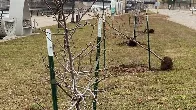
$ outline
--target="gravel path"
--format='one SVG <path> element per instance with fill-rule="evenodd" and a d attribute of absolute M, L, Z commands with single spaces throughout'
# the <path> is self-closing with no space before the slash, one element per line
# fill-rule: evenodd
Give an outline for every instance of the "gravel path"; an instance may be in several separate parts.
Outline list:
<path fill-rule="evenodd" d="M 196 30 L 196 16 L 196 12 L 194 12 L 195 14 L 192 14 L 192 12 L 187 10 L 188 11 L 180 10 L 173 10 L 163 9 L 159 9 L 159 14 L 165 15 L 169 16 L 168 20 L 181 24 L 188 27 Z M 157 12 L 157 10 L 155 9 L 150 9 L 152 10 L 150 11 Z"/>

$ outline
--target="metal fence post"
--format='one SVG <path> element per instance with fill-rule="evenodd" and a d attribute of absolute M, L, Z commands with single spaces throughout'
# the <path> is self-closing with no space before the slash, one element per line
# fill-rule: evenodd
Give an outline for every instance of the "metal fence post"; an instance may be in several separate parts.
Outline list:
<path fill-rule="evenodd" d="M 53 109 L 54 110 L 58 110 L 57 101 L 57 87 L 55 77 L 54 67 L 53 54 L 53 48 L 51 38 L 51 33 L 50 29 L 46 29 L 46 36 L 47 44 L 48 56 L 49 62 L 50 76 L 50 80 L 52 92 Z"/>
<path fill-rule="evenodd" d="M 148 42 L 147 40 L 148 44 L 148 60 L 149 70 L 151 70 L 151 59 L 150 56 L 151 58 L 150 53 L 151 55 L 150 48 L 150 44 L 149 31 L 149 22 L 148 15 L 146 15 L 147 28 L 147 32 Z"/>
<path fill-rule="evenodd" d="M 102 20 L 103 22 L 102 18 L 99 18 L 98 25 L 98 31 L 97 42 L 97 46 L 96 61 L 95 76 L 94 88 L 94 92 L 95 98 L 93 101 L 93 110 L 96 110 L 97 103 L 97 99 L 98 85 L 99 70 L 99 64 L 100 56 L 100 52 L 101 48 L 100 50 L 101 37 L 102 25 Z"/>

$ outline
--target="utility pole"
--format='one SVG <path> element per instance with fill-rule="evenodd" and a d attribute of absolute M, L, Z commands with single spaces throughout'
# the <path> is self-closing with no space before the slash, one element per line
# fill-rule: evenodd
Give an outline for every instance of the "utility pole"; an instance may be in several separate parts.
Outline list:
<path fill-rule="evenodd" d="M 71 23 L 74 23 L 74 19 L 75 7 L 75 0 L 72 0 L 72 14 Z"/>

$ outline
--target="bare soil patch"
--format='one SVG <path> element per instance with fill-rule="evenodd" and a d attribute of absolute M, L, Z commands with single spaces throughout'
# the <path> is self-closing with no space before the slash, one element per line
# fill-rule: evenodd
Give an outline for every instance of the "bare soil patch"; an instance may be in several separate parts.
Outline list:
<path fill-rule="evenodd" d="M 122 65 L 115 66 L 111 66 L 109 69 L 110 73 L 111 72 L 117 73 L 114 75 L 120 75 L 118 74 L 122 75 L 122 73 L 143 73 L 147 71 L 149 71 L 148 66 L 147 66 L 143 64 L 128 64 L 130 65 L 120 64 Z"/>

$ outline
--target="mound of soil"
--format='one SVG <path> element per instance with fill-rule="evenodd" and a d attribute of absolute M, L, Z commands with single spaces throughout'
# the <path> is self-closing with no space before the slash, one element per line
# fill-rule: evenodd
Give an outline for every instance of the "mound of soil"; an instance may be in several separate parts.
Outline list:
<path fill-rule="evenodd" d="M 126 46 L 127 45 L 127 41 L 123 41 L 123 42 L 116 44 L 119 46 Z"/>
<path fill-rule="evenodd" d="M 145 72 L 149 70 L 148 67 L 142 64 L 138 65 L 140 64 L 135 64 L 125 65 L 124 64 L 117 66 L 113 66 L 109 68 L 109 71 L 119 73 L 126 73 L 124 72 L 133 73 L 141 73 Z"/>

